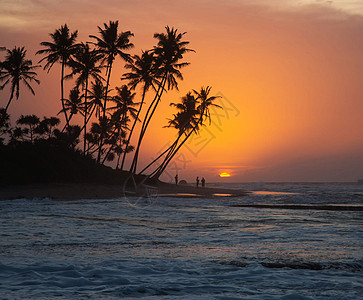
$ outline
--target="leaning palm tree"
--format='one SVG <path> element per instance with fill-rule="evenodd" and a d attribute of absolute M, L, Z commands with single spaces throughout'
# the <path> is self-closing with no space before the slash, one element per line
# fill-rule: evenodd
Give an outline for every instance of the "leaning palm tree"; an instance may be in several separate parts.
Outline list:
<path fill-rule="evenodd" d="M 0 82 L 6 81 L 0 86 L 0 90 L 4 89 L 7 84 L 11 84 L 11 90 L 10 97 L 4 111 L 6 113 L 15 93 L 16 99 L 20 98 L 19 97 L 20 91 L 20 82 L 23 82 L 24 84 L 31 92 L 34 96 L 35 92 L 29 83 L 33 81 L 38 84 L 41 82 L 36 78 L 37 74 L 34 70 L 40 66 L 33 66 L 32 61 L 26 58 L 26 51 L 24 47 L 20 48 L 15 46 L 12 50 L 6 49 L 7 53 L 5 59 L 1 64 Z"/>
<path fill-rule="evenodd" d="M 134 35 L 129 31 L 118 33 L 118 21 L 110 21 L 108 26 L 105 22 L 104 25 L 104 29 L 98 26 L 100 37 L 92 35 L 89 36 L 97 41 L 93 43 L 97 47 L 97 51 L 103 56 L 103 62 L 106 63 L 106 73 L 107 77 L 105 99 L 104 97 L 103 114 L 103 118 L 107 117 L 106 116 L 108 91 L 110 79 L 113 63 L 117 56 L 120 56 L 123 60 L 127 61 L 131 61 L 131 56 L 123 51 L 133 48 L 134 44 L 130 43 L 130 38 Z M 102 151 L 102 147 L 100 147 L 97 160 L 99 163 L 100 161 Z M 103 135 L 101 133 L 100 140 L 100 145 L 102 145 Z"/>
<path fill-rule="evenodd" d="M 161 165 L 151 174 L 154 179 L 158 179 L 162 173 L 163 173 L 167 166 L 179 150 L 183 145 L 189 138 L 193 133 L 198 133 L 200 127 L 205 125 L 205 121 L 208 120 L 211 125 L 211 120 L 210 107 L 223 108 L 213 102 L 217 99 L 221 97 L 217 96 L 209 96 L 210 90 L 211 92 L 211 87 L 207 86 L 206 88 L 202 87 L 200 91 L 193 90 L 193 94 L 194 93 L 199 104 L 195 113 L 192 113 L 191 116 L 195 116 L 198 115 L 198 119 L 196 120 L 189 119 L 183 129 L 183 133 L 185 134 L 185 138 L 180 142 L 178 146 L 174 148 L 172 152 L 166 157 Z M 179 136 L 180 134 L 180 128 L 176 128 L 179 130 Z M 186 119 L 188 120 L 188 115 Z"/>
<path fill-rule="evenodd" d="M 129 85 L 131 89 L 135 89 L 139 84 L 143 84 L 142 91 L 142 97 L 138 112 L 129 133 L 125 148 L 128 149 L 131 139 L 134 130 L 143 106 L 145 98 L 146 93 L 151 86 L 156 91 L 155 85 L 159 84 L 159 82 L 156 78 L 156 72 L 154 55 L 152 51 L 144 51 L 141 56 L 135 55 L 132 62 L 126 64 L 124 68 L 132 70 L 128 73 L 125 73 L 121 79 L 125 79 L 129 81 L 128 85 Z M 120 168 L 123 169 L 123 168 L 128 151 L 124 151 L 121 166 Z"/>
<path fill-rule="evenodd" d="M 180 61 L 185 53 L 190 52 L 195 50 L 186 48 L 189 43 L 188 41 L 183 41 L 182 39 L 186 32 L 182 33 L 178 33 L 177 29 L 171 28 L 167 25 L 166 29 L 166 33 L 155 33 L 154 36 L 158 41 L 157 45 L 153 50 L 155 57 L 155 61 L 158 71 L 158 78 L 160 79 L 160 83 L 154 99 L 149 106 L 144 119 L 138 141 L 130 171 L 135 173 L 137 168 L 138 157 L 142 140 L 149 124 L 161 99 L 163 92 L 166 87 L 169 91 L 174 88 L 178 89 L 177 79 L 183 79 L 180 69 L 190 64 L 189 63 Z"/>
<path fill-rule="evenodd" d="M 173 153 L 183 135 L 186 135 L 192 130 L 198 131 L 198 125 L 199 117 L 198 119 L 199 111 L 196 107 L 198 101 L 191 92 L 188 92 L 186 96 L 182 97 L 180 103 L 171 103 L 170 106 L 176 107 L 178 111 L 177 114 L 173 114 L 173 118 L 169 119 L 167 127 L 171 127 L 178 130 L 178 134 L 176 140 L 163 152 L 155 159 L 144 168 L 140 173 L 141 174 L 151 166 L 157 162 L 160 158 L 164 156 L 163 163 L 159 164 L 159 168 L 161 169 L 163 165 Z M 155 173 L 159 169 L 156 169 L 151 175 Z"/>
<path fill-rule="evenodd" d="M 78 50 L 69 61 L 69 65 L 72 69 L 72 73 L 65 77 L 71 77 L 74 75 L 78 75 L 76 82 L 76 87 L 82 86 L 84 93 L 84 127 L 83 125 L 84 133 L 84 155 L 86 151 L 86 144 L 87 122 L 88 104 L 87 102 L 89 78 L 91 77 L 97 80 L 101 80 L 101 69 L 98 64 L 98 63 L 101 58 L 101 54 L 95 50 L 91 50 L 88 44 L 81 43 Z"/>
<path fill-rule="evenodd" d="M 170 157 L 177 146 L 180 139 L 187 131 L 191 130 L 196 123 L 196 116 L 198 112 L 195 108 L 197 102 L 193 95 L 189 92 L 186 96 L 182 98 L 182 103 L 171 103 L 170 106 L 174 106 L 180 111 L 176 114 L 173 114 L 173 118 L 169 119 L 168 126 L 164 127 L 172 127 L 178 130 L 178 134 L 176 140 L 165 150 L 156 158 L 143 169 L 139 174 L 141 174 L 157 162 L 161 158 L 164 156 L 164 162 Z M 162 163 L 158 165 L 161 169 Z M 150 174 L 153 175 L 157 170 Z"/>
<path fill-rule="evenodd" d="M 77 50 L 79 46 L 76 42 L 76 39 L 78 35 L 78 31 L 77 30 L 71 33 L 66 23 L 64 26 L 62 26 L 53 33 L 49 34 L 53 42 L 41 42 L 42 47 L 43 46 L 47 48 L 40 50 L 35 54 L 47 54 L 44 58 L 39 61 L 40 62 L 47 61 L 43 69 L 49 71 L 57 61 L 61 63 L 61 96 L 62 110 L 64 114 L 67 128 L 69 125 L 69 119 L 64 104 L 65 101 L 64 96 L 64 76 L 65 68 L 70 58 Z"/>

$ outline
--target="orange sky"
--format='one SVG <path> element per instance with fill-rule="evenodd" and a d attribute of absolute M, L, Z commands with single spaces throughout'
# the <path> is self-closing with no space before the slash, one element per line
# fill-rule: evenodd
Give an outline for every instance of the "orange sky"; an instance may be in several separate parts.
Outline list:
<path fill-rule="evenodd" d="M 344 5 L 344 1 L 333 1 L 241 0 L 218 1 L 214 0 L 174 1 L 124 1 L 106 0 L 102 1 L 0 0 L 2 8 L 0 15 L 0 44 L 9 48 L 24 45 L 35 63 L 39 58 L 34 57 L 40 42 L 48 40 L 48 34 L 66 22 L 72 30 L 78 29 L 80 40 L 86 41 L 89 34 L 97 34 L 97 26 L 112 20 L 119 20 L 121 31 L 131 30 L 134 34 L 135 54 L 154 45 L 153 33 L 163 31 L 164 26 L 170 25 L 188 33 L 184 36 L 196 52 L 186 55 L 186 60 L 192 64 L 183 71 L 185 80 L 180 83 L 180 93 L 172 92 L 165 95 L 142 150 L 142 163 L 148 162 L 164 145 L 173 139 L 173 130 L 161 128 L 174 111 L 167 104 L 176 101 L 188 91 L 208 85 L 212 86 L 212 92 L 221 94 L 225 113 L 215 117 L 215 122 L 185 148 L 168 173 L 173 177 L 177 166 L 180 179 L 194 180 L 195 176 L 205 176 L 208 182 L 221 180 L 217 174 L 221 172 L 229 172 L 232 176 L 222 180 L 235 181 L 354 181 L 363 177 L 363 37 L 363 5 L 356 1 L 348 1 L 350 5 Z M 20 114 L 54 115 L 60 110 L 59 93 L 59 68 L 55 67 L 49 75 L 39 70 L 41 85 L 35 87 L 36 97 L 32 96 L 23 88 L 19 101 L 14 101 L 9 110 L 14 120 Z M 112 75 L 113 84 L 121 85 L 122 64 L 120 60 Z M 0 93 L 0 105 L 5 105 L 9 95 L 7 89 Z"/>

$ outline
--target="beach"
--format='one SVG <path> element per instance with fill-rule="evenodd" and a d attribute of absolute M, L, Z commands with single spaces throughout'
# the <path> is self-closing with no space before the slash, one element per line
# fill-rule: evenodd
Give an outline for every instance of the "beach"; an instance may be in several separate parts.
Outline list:
<path fill-rule="evenodd" d="M 5 200 L 20 199 L 24 198 L 29 199 L 42 199 L 46 198 L 54 200 L 66 200 L 89 199 L 110 199 L 124 197 L 124 188 L 122 184 L 104 184 L 82 183 L 50 183 L 48 184 L 11 185 L 6 187 L 0 187 L 0 200 Z M 213 188 L 189 186 L 190 185 L 178 185 L 159 182 L 157 186 L 155 186 L 155 194 L 152 196 L 171 196 L 186 197 L 190 196 L 197 197 L 202 197 L 225 196 L 231 197 L 242 196 L 246 194 L 246 191 L 242 190 L 234 190 L 223 188 Z"/>

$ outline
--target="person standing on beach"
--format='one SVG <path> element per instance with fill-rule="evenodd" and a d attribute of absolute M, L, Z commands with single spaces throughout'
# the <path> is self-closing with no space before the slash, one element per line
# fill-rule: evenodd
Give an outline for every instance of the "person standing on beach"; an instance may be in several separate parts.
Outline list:
<path fill-rule="evenodd" d="M 197 177 L 196 180 L 196 186 L 198 189 L 199 185 L 199 177 Z"/>
<path fill-rule="evenodd" d="M 175 184 L 178 185 L 178 174 L 176 174 L 175 179 Z"/>
<path fill-rule="evenodd" d="M 203 176 L 201 180 L 202 187 L 205 187 L 205 179 Z"/>

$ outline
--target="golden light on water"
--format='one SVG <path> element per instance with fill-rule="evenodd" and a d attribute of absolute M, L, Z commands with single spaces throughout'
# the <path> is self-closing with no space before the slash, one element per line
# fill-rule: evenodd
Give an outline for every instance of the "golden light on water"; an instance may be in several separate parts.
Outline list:
<path fill-rule="evenodd" d="M 230 174 L 226 172 L 223 172 L 218 175 L 223 178 L 224 177 L 230 177 L 231 175 Z"/>

